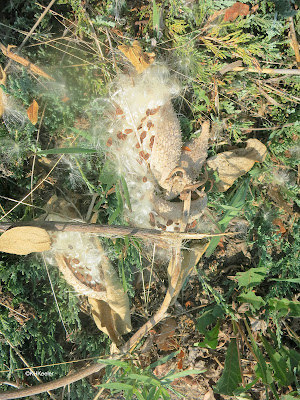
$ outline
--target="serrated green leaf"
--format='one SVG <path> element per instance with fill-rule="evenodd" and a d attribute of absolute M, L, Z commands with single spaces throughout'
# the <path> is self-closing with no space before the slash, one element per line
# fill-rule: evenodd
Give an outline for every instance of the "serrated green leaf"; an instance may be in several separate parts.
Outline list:
<path fill-rule="evenodd" d="M 239 287 L 244 287 L 249 288 L 254 287 L 258 285 L 265 279 L 267 272 L 267 268 L 265 267 L 259 267 L 255 268 L 252 268 L 247 271 L 243 272 L 238 272 L 235 277 L 237 280 Z"/>
<path fill-rule="evenodd" d="M 245 303 L 249 303 L 257 310 L 258 310 L 263 306 L 266 304 L 266 303 L 261 296 L 257 296 L 253 291 L 248 291 L 250 292 L 243 293 L 239 296 L 237 297 L 238 301 Z"/>
<path fill-rule="evenodd" d="M 237 342 L 235 338 L 232 338 L 227 350 L 224 368 L 223 372 L 219 380 L 218 380 L 214 389 L 217 393 L 231 396 L 238 387 L 242 380 L 239 362 L 238 351 L 237 346 Z"/>

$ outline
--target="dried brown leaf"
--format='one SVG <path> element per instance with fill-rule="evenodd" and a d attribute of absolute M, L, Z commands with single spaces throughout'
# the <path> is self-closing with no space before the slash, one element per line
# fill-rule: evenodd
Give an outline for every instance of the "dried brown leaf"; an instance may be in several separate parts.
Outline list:
<path fill-rule="evenodd" d="M 0 237 L 0 251 L 12 254 L 22 255 L 26 255 L 33 252 L 41 252 L 46 251 L 50 249 L 50 238 L 46 230 L 40 228 L 34 227 L 16 227 L 10 229 L 3 233 Z"/>
<path fill-rule="evenodd" d="M 138 41 L 135 40 L 132 45 L 133 46 L 122 45 L 118 46 L 119 50 L 124 54 L 135 68 L 138 73 L 141 73 L 150 66 L 153 62 L 155 57 L 155 53 L 151 53 L 143 52 L 141 47 Z"/>
<path fill-rule="evenodd" d="M 208 247 L 209 243 L 203 240 L 195 244 L 192 244 L 189 250 L 184 250 L 182 253 L 183 258 L 182 258 L 180 274 L 177 283 L 176 287 L 174 288 L 172 301 L 170 305 L 174 304 L 182 287 L 184 283 L 191 271 L 197 264 L 200 259 Z M 168 279 L 170 284 L 173 273 L 176 266 L 171 260 L 168 267 Z"/>
<path fill-rule="evenodd" d="M 163 323 L 163 325 L 160 333 L 157 337 L 156 343 L 159 349 L 163 351 L 175 350 L 173 349 L 177 347 L 178 347 L 176 340 L 172 337 L 175 335 L 175 330 L 177 326 L 177 321 L 173 318 L 167 318 Z"/>
<path fill-rule="evenodd" d="M 35 101 L 37 100 L 33 100 L 33 101 L 30 105 L 27 110 L 27 114 L 30 121 L 34 126 L 37 123 L 38 119 L 38 113 L 39 107 L 37 102 Z"/>
<path fill-rule="evenodd" d="M 251 169 L 256 162 L 263 162 L 266 156 L 267 150 L 265 145 L 256 139 L 248 139 L 246 149 L 238 149 L 221 153 L 207 160 L 207 164 L 212 170 L 217 171 L 220 180 L 216 184 L 219 191 L 224 192 L 230 188 L 236 179 L 245 174 Z"/>
<path fill-rule="evenodd" d="M 239 16 L 247 16 L 250 10 L 250 9 L 249 5 L 238 2 L 236 2 L 236 3 L 226 10 L 224 17 L 224 21 L 233 21 Z"/>
<path fill-rule="evenodd" d="M 114 310 L 110 306 L 107 302 L 89 297 L 88 300 L 92 308 L 92 314 L 95 322 L 99 330 L 107 334 L 113 342 L 117 345 L 122 344 L 122 340 L 121 335 L 129 332 L 130 330 L 127 325 L 119 314 Z"/>

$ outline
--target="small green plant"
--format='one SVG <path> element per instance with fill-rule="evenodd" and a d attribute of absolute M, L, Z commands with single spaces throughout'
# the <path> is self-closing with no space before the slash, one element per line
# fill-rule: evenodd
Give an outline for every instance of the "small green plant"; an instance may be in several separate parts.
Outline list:
<path fill-rule="evenodd" d="M 158 400 L 160 399 L 167 400 L 171 399 L 169 391 L 171 391 L 183 398 L 185 397 L 172 388 L 171 384 L 175 379 L 190 375 L 200 374 L 206 371 L 202 370 L 188 370 L 175 373 L 171 371 L 162 378 L 159 379 L 154 375 L 153 370 L 158 366 L 167 362 L 177 355 L 179 351 L 170 354 L 151 364 L 145 368 L 141 368 L 132 361 L 106 360 L 99 360 L 99 362 L 116 367 L 119 372 L 114 375 L 115 382 L 112 382 L 99 385 L 99 387 L 110 390 L 112 394 L 123 392 L 124 397 L 129 400 L 136 398 L 139 400 Z"/>

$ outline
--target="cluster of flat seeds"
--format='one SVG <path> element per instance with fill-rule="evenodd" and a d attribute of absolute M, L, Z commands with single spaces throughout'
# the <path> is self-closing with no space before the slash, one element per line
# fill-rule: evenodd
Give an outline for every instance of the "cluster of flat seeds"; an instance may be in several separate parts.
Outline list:
<path fill-rule="evenodd" d="M 51 232 L 52 246 L 52 250 L 56 257 L 62 257 L 66 266 L 78 281 L 89 288 L 97 292 L 102 292 L 106 290 L 103 284 L 103 275 L 101 267 L 101 259 L 105 256 L 95 244 L 93 240 L 93 236 L 88 234 L 83 234 L 76 232 Z"/>
<path fill-rule="evenodd" d="M 126 180 L 131 199 L 132 212 L 126 214 L 135 226 L 150 227 L 150 223 L 145 224 L 146 220 L 149 219 L 149 214 L 152 210 L 151 195 L 155 189 L 155 180 L 151 173 L 150 168 L 151 156 L 156 134 L 155 127 L 156 120 L 159 116 L 160 104 L 153 108 L 139 109 L 134 115 L 137 122 L 133 124 L 126 114 L 121 105 L 118 105 L 116 109 L 120 124 L 119 125 L 123 129 L 118 129 L 116 133 L 112 131 L 112 135 L 107 140 L 106 144 L 110 151 L 114 153 L 118 163 L 119 173 L 123 175 Z"/>
<path fill-rule="evenodd" d="M 174 80 L 169 77 L 167 69 L 161 66 L 152 66 L 142 74 L 132 77 L 121 75 L 115 85 L 115 89 L 111 96 L 111 103 L 114 109 L 112 123 L 106 143 L 108 157 L 112 157 L 119 175 L 123 176 L 126 181 L 130 197 L 132 211 L 125 210 L 125 216 L 133 226 L 148 228 L 154 227 L 168 231 L 177 230 L 178 226 L 165 220 L 156 213 L 153 207 L 153 194 L 161 192 L 162 188 L 160 180 L 164 169 L 156 168 L 160 161 L 163 166 L 169 161 L 161 157 L 154 156 L 158 151 L 158 142 L 164 147 L 164 136 L 171 136 L 168 128 L 171 121 L 176 120 L 171 128 L 178 126 L 178 134 L 181 138 L 180 126 L 172 107 L 171 100 L 178 92 L 178 86 Z"/>

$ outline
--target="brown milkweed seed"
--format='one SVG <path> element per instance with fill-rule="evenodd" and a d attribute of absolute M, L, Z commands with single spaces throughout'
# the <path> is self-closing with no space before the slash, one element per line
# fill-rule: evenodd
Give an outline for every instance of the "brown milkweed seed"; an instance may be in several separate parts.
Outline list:
<path fill-rule="evenodd" d="M 109 138 L 108 139 L 106 143 L 106 144 L 109 148 L 112 144 L 112 138 L 111 137 Z"/>

